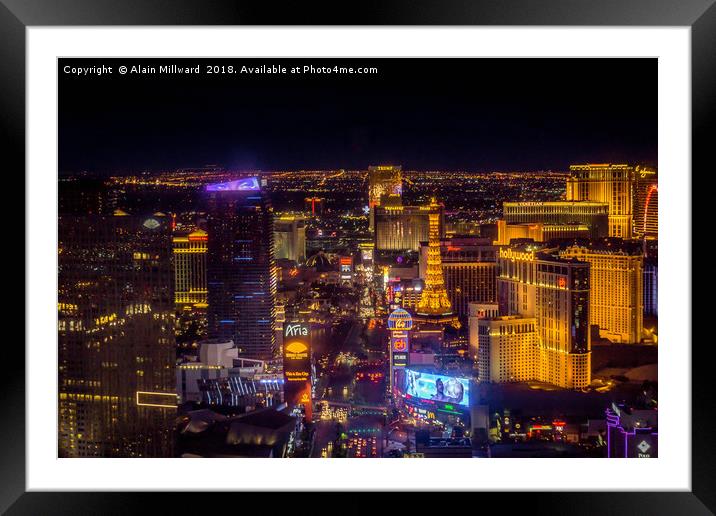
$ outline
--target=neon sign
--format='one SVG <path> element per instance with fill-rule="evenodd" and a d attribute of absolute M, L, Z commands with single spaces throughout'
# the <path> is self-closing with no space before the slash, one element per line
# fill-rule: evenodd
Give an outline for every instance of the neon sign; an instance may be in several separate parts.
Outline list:
<path fill-rule="evenodd" d="M 535 261 L 535 255 L 534 251 L 528 251 L 524 252 L 520 251 L 516 251 L 509 249 L 500 249 L 499 254 L 501 258 L 513 260 L 531 261 Z"/>

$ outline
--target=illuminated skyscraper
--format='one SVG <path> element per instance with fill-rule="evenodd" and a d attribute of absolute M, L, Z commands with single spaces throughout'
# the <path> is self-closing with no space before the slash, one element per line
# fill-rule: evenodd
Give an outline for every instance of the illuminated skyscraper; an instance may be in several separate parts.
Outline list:
<path fill-rule="evenodd" d="M 446 291 L 442 267 L 440 232 L 440 207 L 434 197 L 429 206 L 429 239 L 427 255 L 427 261 L 424 279 L 425 285 L 416 308 L 416 321 L 432 322 L 438 324 L 450 324 L 459 328 L 459 323 L 453 311 L 451 303 Z"/>
<path fill-rule="evenodd" d="M 274 226 L 274 237 L 275 259 L 287 259 L 299 262 L 305 261 L 306 257 L 306 223 L 304 218 L 291 216 L 282 216 L 275 219 Z"/>
<path fill-rule="evenodd" d="M 577 389 L 587 387 L 591 382 L 591 339 L 589 323 L 590 264 L 576 262 L 549 257 L 545 257 L 536 264 L 537 295 L 536 300 L 536 317 L 539 336 L 538 379 L 561 387 Z"/>
<path fill-rule="evenodd" d="M 583 388 L 591 382 L 591 343 L 589 327 L 589 264 L 575 260 L 561 259 L 553 255 L 558 250 L 532 246 L 514 246 L 500 249 L 498 261 L 499 270 L 498 285 L 498 296 L 501 315 L 517 315 L 527 319 L 535 318 L 538 337 L 535 361 L 536 380 L 567 388 Z"/>
<path fill-rule="evenodd" d="M 177 401 L 174 382 L 175 353 L 173 276 L 171 228 L 168 219 L 159 216 L 137 217 L 118 210 L 115 216 L 76 216 L 61 214 L 59 218 L 58 324 L 59 456 L 64 457 L 170 457 L 173 453 L 173 432 Z"/>
<path fill-rule="evenodd" d="M 390 205 L 374 207 L 375 233 L 375 249 L 379 251 L 401 251 L 410 250 L 415 251 L 419 250 L 420 243 L 429 240 L 429 213 L 430 209 L 426 206 L 403 206 L 398 202 Z M 442 211 L 439 207 L 440 212 L 438 216 L 439 230 L 442 235 Z"/>
<path fill-rule="evenodd" d="M 368 166 L 368 182 L 369 218 L 369 223 L 372 231 L 374 227 L 375 217 L 375 207 L 381 206 L 381 197 L 384 195 L 402 195 L 402 167 L 391 165 Z"/>
<path fill-rule="evenodd" d="M 571 177 L 567 181 L 567 201 L 588 201 L 599 202 L 608 204 L 609 214 L 609 228 L 608 237 L 632 238 L 634 210 L 633 212 L 634 167 L 623 164 L 584 164 L 570 166 Z"/>
<path fill-rule="evenodd" d="M 656 169 L 640 167 L 636 167 L 635 172 L 634 203 L 634 231 L 636 235 L 649 238 L 654 238 L 658 237 L 658 178 Z"/>
<path fill-rule="evenodd" d="M 643 326 L 643 275 L 644 263 L 641 245 L 637 243 L 631 243 L 618 239 L 591 240 L 571 244 L 560 251 L 560 257 L 573 258 L 590 263 L 590 324 L 599 326 L 600 337 L 619 343 L 637 343 L 641 341 Z"/>
<path fill-rule="evenodd" d="M 207 233 L 199 228 L 194 231 L 175 235 L 173 239 L 173 249 L 175 269 L 175 302 L 178 308 L 191 307 L 205 308 L 207 304 L 207 260 L 208 238 Z"/>
<path fill-rule="evenodd" d="M 259 359 L 272 359 L 275 353 L 275 303 L 277 283 L 274 255 L 273 210 L 268 199 L 262 191 L 255 177 L 230 182 L 207 185 L 206 190 L 208 209 L 208 316 L 209 337 L 233 340 L 240 349 L 240 356 Z"/>

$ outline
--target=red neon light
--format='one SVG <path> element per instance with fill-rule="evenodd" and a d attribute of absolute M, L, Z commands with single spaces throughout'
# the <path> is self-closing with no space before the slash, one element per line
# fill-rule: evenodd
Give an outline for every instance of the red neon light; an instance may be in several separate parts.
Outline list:
<path fill-rule="evenodd" d="M 658 191 L 658 185 L 652 185 L 649 189 L 646 200 L 645 204 L 644 213 L 644 221 L 643 228 L 644 234 L 646 231 L 647 221 L 647 217 L 648 209 L 652 193 L 655 191 L 659 192 Z"/>

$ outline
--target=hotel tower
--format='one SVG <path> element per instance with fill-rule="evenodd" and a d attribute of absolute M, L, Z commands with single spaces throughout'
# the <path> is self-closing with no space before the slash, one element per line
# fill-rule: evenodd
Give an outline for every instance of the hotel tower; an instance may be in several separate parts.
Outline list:
<path fill-rule="evenodd" d="M 590 201 L 608 204 L 609 216 L 609 237 L 632 238 L 634 213 L 633 208 L 635 167 L 623 164 L 584 164 L 570 166 L 571 177 L 567 181 L 567 201 Z"/>

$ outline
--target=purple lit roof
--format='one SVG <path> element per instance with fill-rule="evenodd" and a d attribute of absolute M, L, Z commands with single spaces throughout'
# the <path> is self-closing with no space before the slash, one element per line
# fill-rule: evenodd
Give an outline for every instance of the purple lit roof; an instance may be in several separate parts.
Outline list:
<path fill-rule="evenodd" d="M 215 183 L 206 186 L 206 191 L 212 192 L 223 191 L 256 191 L 260 190 L 259 182 L 257 177 L 252 177 L 221 183 Z"/>

